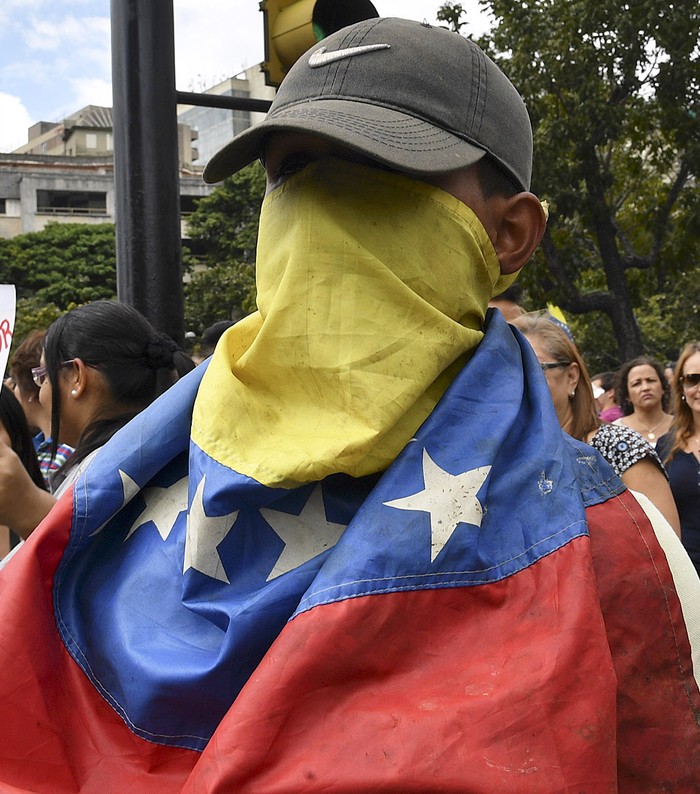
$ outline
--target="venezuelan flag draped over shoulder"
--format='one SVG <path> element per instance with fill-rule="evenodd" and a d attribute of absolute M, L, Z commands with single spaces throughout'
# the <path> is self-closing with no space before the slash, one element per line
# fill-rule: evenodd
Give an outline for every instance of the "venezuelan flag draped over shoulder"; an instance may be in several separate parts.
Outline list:
<path fill-rule="evenodd" d="M 347 212 L 347 179 L 327 175 L 324 194 L 299 214 L 318 229 L 332 222 L 334 199 L 344 187 L 343 235 L 328 229 L 325 237 L 357 240 L 340 262 L 337 249 L 313 266 L 290 246 L 284 270 L 269 269 L 261 282 L 260 312 L 230 331 L 209 365 L 187 376 L 108 443 L 72 489 L 0 574 L 0 791 L 160 792 L 693 791 L 700 786 L 700 698 L 693 659 L 697 646 L 697 578 L 678 584 L 693 569 L 675 538 L 654 529 L 647 515 L 595 452 L 561 434 L 539 366 L 525 341 L 494 312 L 483 336 L 475 302 L 451 297 L 436 311 L 432 285 L 381 267 L 383 241 L 360 223 L 367 186 L 358 181 L 357 213 Z M 439 279 L 474 278 L 473 290 L 493 290 L 498 274 L 484 232 L 465 207 L 438 192 L 388 175 L 377 200 L 437 205 L 443 261 L 470 245 L 480 273 L 443 273 Z M 340 274 L 353 307 L 330 308 Z M 307 196 L 303 180 L 292 180 L 296 204 Z M 284 190 L 267 198 L 265 213 L 287 198 Z M 301 281 L 322 291 L 299 301 Z M 383 328 L 381 356 L 367 341 Z"/>

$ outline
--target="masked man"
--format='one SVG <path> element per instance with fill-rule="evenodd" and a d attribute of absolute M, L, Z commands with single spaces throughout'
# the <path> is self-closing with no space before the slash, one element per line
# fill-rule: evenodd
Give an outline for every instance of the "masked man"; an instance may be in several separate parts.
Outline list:
<path fill-rule="evenodd" d="M 472 42 L 444 30 L 398 19 L 378 19 L 345 28 L 308 52 L 289 72 L 265 122 L 239 136 L 210 161 L 204 178 L 214 182 L 261 157 L 268 175 L 257 257 L 258 310 L 225 333 L 206 370 L 200 366 L 112 440 L 3 572 L 3 725 L 11 726 L 0 747 L 0 780 L 14 790 L 191 792 L 690 791 L 700 786 L 700 696 L 693 666 L 700 584 L 671 527 L 628 492 L 594 451 L 562 434 L 538 363 L 523 338 L 486 305 L 529 259 L 545 231 L 541 204 L 529 190 L 533 138 L 524 104 L 505 76 Z"/>

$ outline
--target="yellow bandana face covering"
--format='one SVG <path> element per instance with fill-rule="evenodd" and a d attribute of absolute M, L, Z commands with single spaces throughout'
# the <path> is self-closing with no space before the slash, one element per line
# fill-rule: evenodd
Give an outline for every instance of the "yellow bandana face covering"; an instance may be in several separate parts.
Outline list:
<path fill-rule="evenodd" d="M 500 288 L 500 269 L 496 254 L 479 220 L 462 202 L 435 187 L 402 176 L 335 159 L 324 159 L 305 168 L 265 198 L 261 215 L 257 260 L 258 311 L 236 325 L 221 340 L 205 375 L 195 405 L 191 439 L 215 460 L 269 486 L 293 487 L 340 471 L 358 477 L 385 469 L 420 426 L 481 338 L 486 303 Z"/>

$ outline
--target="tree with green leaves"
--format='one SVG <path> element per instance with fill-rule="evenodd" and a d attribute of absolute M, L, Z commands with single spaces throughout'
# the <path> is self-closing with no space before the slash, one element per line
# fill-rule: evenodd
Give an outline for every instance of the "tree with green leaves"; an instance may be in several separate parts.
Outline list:
<path fill-rule="evenodd" d="M 12 351 L 34 330 L 45 330 L 63 313 L 72 309 L 77 305 L 72 303 L 62 308 L 57 307 L 54 303 L 45 304 L 32 298 L 19 298 L 17 302 Z"/>
<path fill-rule="evenodd" d="M 190 249 L 185 256 L 185 266 L 190 278 L 185 285 L 185 327 L 198 333 L 217 320 L 236 318 L 249 313 L 255 309 L 255 256 L 260 208 L 265 190 L 265 172 L 259 164 L 255 163 L 224 180 L 210 195 L 199 200 L 195 211 L 188 219 L 188 231 L 190 235 Z"/>
<path fill-rule="evenodd" d="M 447 28 L 455 32 L 460 33 L 467 23 L 464 18 L 467 13 L 467 11 L 461 3 L 448 2 L 441 6 L 436 15 L 437 20 L 443 22 L 447 22 Z"/>
<path fill-rule="evenodd" d="M 550 223 L 538 255 L 522 276 L 533 303 L 556 302 L 568 313 L 595 319 L 599 337 L 616 340 L 618 351 L 611 358 L 628 359 L 644 351 L 669 357 L 687 337 L 687 320 L 698 315 L 697 279 L 688 278 L 700 257 L 700 199 L 696 184 L 700 166 L 700 7 L 695 0 L 680 0 L 670 5 L 647 0 L 624 4 L 610 0 L 521 0 L 483 0 L 495 21 L 492 31 L 478 42 L 502 67 L 523 95 L 532 119 L 535 138 L 534 192 L 550 201 Z M 465 26 L 462 7 L 448 2 L 439 11 L 455 31 Z M 669 321 L 677 321 L 674 340 L 658 338 Z"/>
<path fill-rule="evenodd" d="M 217 320 L 236 318 L 255 310 L 255 252 L 260 207 L 265 189 L 265 173 L 258 163 L 227 179 L 208 196 L 200 199 L 194 212 L 187 218 L 191 245 L 184 250 L 186 328 L 198 333 Z M 20 339 L 35 328 L 46 328 L 62 311 L 99 299 L 116 297 L 116 260 L 114 227 L 110 224 L 52 224 L 40 231 L 0 240 L 0 283 L 16 284 L 18 303 L 15 339 Z"/>
<path fill-rule="evenodd" d="M 110 224 L 69 224 L 51 223 L 41 231 L 23 234 L 8 239 L 0 238 L 0 282 L 16 284 L 18 298 L 32 299 L 37 306 L 52 304 L 62 310 L 71 304 L 81 304 L 104 298 L 113 298 L 116 294 L 116 260 L 114 227 Z"/>
<path fill-rule="evenodd" d="M 116 260 L 114 227 L 110 224 L 69 224 L 51 223 L 41 231 L 23 234 L 8 239 L 0 237 L 0 282 L 16 285 L 17 303 L 14 338 L 18 343 L 32 330 L 46 328 L 62 313 L 78 305 L 100 299 L 116 298 Z"/>

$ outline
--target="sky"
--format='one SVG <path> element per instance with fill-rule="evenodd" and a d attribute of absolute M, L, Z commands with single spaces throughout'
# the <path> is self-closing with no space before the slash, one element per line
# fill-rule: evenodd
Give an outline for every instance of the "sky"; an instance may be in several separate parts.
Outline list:
<path fill-rule="evenodd" d="M 27 142 L 27 128 L 39 121 L 57 122 L 87 105 L 111 106 L 110 0 L 0 0 L 0 152 L 8 152 Z M 176 90 L 199 92 L 262 61 L 264 47 L 262 14 L 257 0 L 173 0 L 175 31 Z M 440 0 L 372 0 L 381 16 L 397 16 L 435 23 Z M 462 5 L 469 10 L 465 32 L 475 36 L 488 29 L 488 17 L 479 9 L 478 0 L 463 0 Z"/>

